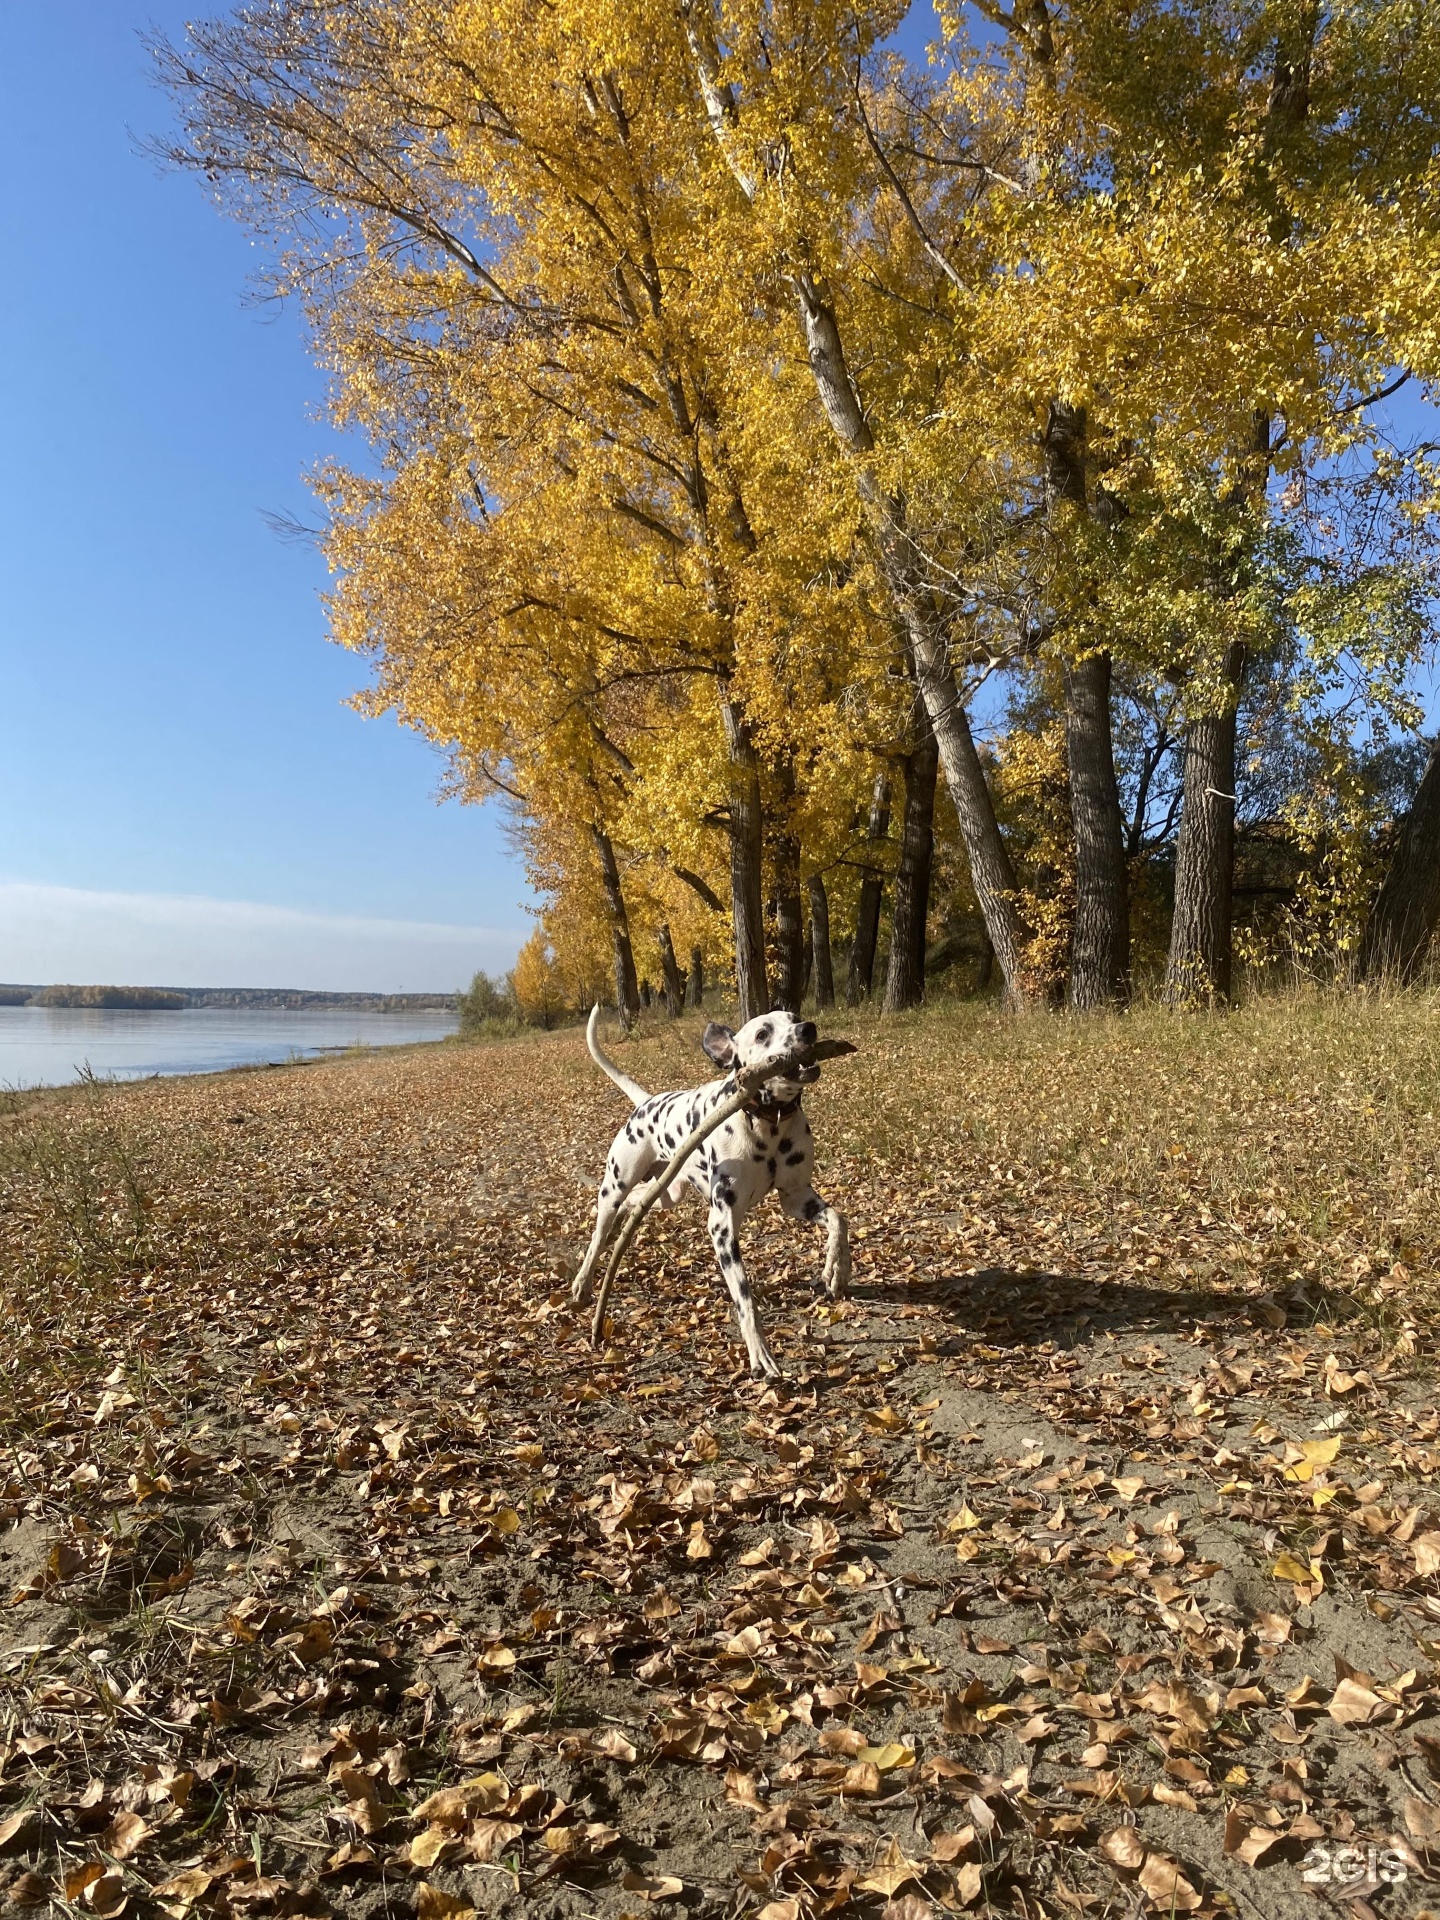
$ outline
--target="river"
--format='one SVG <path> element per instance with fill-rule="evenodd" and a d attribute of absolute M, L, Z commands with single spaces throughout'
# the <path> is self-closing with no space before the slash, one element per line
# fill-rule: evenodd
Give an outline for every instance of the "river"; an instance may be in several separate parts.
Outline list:
<path fill-rule="evenodd" d="M 0 1006 L 0 1087 L 17 1088 L 63 1084 L 77 1080 L 86 1068 L 101 1077 L 130 1078 L 220 1071 L 232 1067 L 315 1057 L 355 1046 L 382 1046 L 440 1039 L 457 1031 L 457 1015 L 445 1011 L 386 1012 L 358 1009 L 189 1008 L 177 1011 L 138 1011 Z"/>

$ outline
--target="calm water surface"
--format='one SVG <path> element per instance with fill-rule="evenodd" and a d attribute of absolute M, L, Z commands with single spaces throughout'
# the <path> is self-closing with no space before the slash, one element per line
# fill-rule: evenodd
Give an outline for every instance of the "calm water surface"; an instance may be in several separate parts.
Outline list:
<path fill-rule="evenodd" d="M 101 1077 L 134 1078 L 157 1074 L 187 1074 L 319 1055 L 357 1045 L 379 1046 L 440 1039 L 457 1031 L 457 1015 L 441 1011 L 405 1013 L 326 1009 L 300 1010 L 194 1008 L 160 1012 L 0 1006 L 0 1086 L 12 1088 L 63 1084 L 76 1080 L 86 1067 Z"/>

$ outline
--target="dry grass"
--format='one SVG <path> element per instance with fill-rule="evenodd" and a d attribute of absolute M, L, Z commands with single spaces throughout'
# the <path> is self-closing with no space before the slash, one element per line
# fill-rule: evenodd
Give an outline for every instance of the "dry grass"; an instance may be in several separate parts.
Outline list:
<path fill-rule="evenodd" d="M 788 1385 L 766 1392 L 737 1375 L 738 1346 L 692 1211 L 655 1220 L 616 1293 L 611 1350 L 594 1356 L 562 1286 L 586 1235 L 596 1173 L 623 1108 L 573 1031 L 210 1078 L 15 1096 L 0 1113 L 0 1436 L 0 1899 L 97 1914 L 486 1913 L 821 1916 L 974 1912 L 1305 1911 L 1296 1860 L 1316 1835 L 1402 1849 L 1410 1878 L 1390 1902 L 1421 1903 L 1435 1748 L 1410 1732 L 1440 1701 L 1428 1671 L 1440 1608 L 1437 1416 L 1427 1402 L 1434 1292 L 1440 1006 L 1428 999 L 1259 1002 L 1227 1020 L 1008 1021 L 976 1007 L 828 1022 L 862 1044 L 810 1097 L 822 1184 L 856 1230 L 856 1300 L 838 1307 L 814 1295 L 820 1248 L 766 1210 L 746 1239 Z M 611 1044 L 646 1085 L 684 1085 L 701 1069 L 692 1020 Z M 463 1808 L 426 1795 L 473 1781 Z"/>

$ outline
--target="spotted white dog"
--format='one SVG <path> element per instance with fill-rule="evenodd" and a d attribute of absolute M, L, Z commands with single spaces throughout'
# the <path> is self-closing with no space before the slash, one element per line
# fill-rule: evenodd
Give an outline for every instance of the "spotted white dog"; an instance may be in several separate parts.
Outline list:
<path fill-rule="evenodd" d="M 737 1090 L 733 1074 L 775 1062 L 775 1077 L 765 1080 L 754 1100 L 710 1135 L 689 1159 L 659 1204 L 674 1205 L 687 1183 L 709 1199 L 709 1236 L 734 1306 L 753 1374 L 777 1377 L 780 1370 L 765 1341 L 740 1251 L 739 1231 L 749 1213 L 774 1188 L 787 1216 L 825 1227 L 827 1238 L 823 1277 L 831 1295 L 843 1295 L 849 1284 L 850 1258 L 846 1220 L 817 1194 L 813 1185 L 813 1138 L 802 1104 L 804 1089 L 819 1077 L 820 1067 L 807 1057 L 818 1043 L 815 1025 L 781 1010 L 752 1019 L 737 1032 L 712 1021 L 702 1037 L 702 1048 L 728 1076 L 693 1089 L 650 1096 L 607 1057 L 597 1041 L 599 1006 L 591 1013 L 586 1038 L 592 1058 L 636 1107 L 612 1144 L 599 1193 L 594 1233 L 571 1290 L 577 1306 L 589 1300 L 596 1268 L 626 1206 L 642 1198 L 644 1182 L 666 1166 L 674 1151 L 703 1118 Z"/>

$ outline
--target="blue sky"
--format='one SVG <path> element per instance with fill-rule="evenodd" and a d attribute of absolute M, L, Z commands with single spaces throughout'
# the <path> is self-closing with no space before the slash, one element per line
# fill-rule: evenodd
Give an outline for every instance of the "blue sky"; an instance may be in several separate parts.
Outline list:
<path fill-rule="evenodd" d="M 435 800 L 442 767 L 432 749 L 388 720 L 364 721 L 343 703 L 365 677 L 364 665 L 324 641 L 319 558 L 274 537 L 265 510 L 312 516 L 303 476 L 332 443 L 320 413 L 323 391 L 296 315 L 246 301 L 257 256 L 244 229 L 218 215 L 192 179 L 165 175 L 135 151 L 134 137 L 164 128 L 167 104 L 150 85 L 141 30 L 180 31 L 196 0 L 42 0 L 5 9 L 6 59 L 0 74 L 0 259 L 0 392 L 7 432 L 0 510 L 0 981 L 90 980 L 428 990 L 452 988 L 479 966 L 502 971 L 529 930 L 528 893 L 496 812 Z M 1408 391 L 1392 404 L 1402 436 L 1435 424 Z M 896 39 L 918 58 L 932 23 L 922 0 Z"/>
<path fill-rule="evenodd" d="M 425 743 L 388 720 L 365 721 L 343 705 L 366 668 L 324 640 L 321 562 L 268 531 L 263 509 L 311 514 L 303 477 L 330 441 L 317 409 L 324 393 L 295 316 L 245 301 L 257 257 L 244 230 L 216 214 L 192 179 L 160 175 L 131 137 L 163 127 L 167 106 L 149 83 L 140 30 L 179 31 L 197 0 L 45 0 L 6 8 L 0 146 L 5 191 L 0 208 L 0 379 L 7 439 L 0 502 L 0 981 L 110 980 L 427 990 L 452 988 L 479 966 L 506 967 L 529 930 L 524 880 L 493 810 L 435 803 L 442 763 Z"/>

